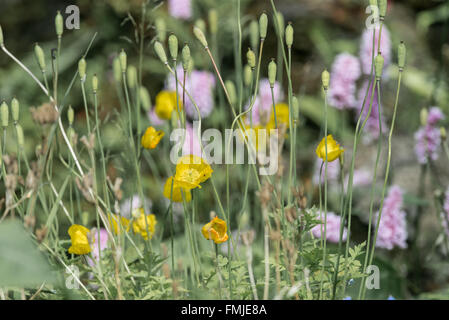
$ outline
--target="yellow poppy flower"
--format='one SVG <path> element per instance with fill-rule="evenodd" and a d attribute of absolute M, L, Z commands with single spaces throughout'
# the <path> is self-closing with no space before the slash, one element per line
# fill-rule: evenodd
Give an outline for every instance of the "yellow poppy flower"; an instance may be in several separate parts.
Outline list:
<path fill-rule="evenodd" d="M 180 187 L 178 183 L 174 182 L 173 183 L 173 191 L 171 190 L 173 177 L 169 177 L 166 181 L 164 188 L 163 195 L 168 199 L 170 199 L 170 195 L 172 195 L 172 201 L 177 202 L 183 202 L 183 195 L 187 203 L 191 201 L 191 194 L 189 189 L 184 188 Z"/>
<path fill-rule="evenodd" d="M 175 182 L 178 186 L 189 190 L 196 188 L 201 188 L 200 182 L 201 184 L 211 177 L 213 171 L 209 164 L 205 160 L 200 157 L 193 155 L 188 155 L 180 158 L 176 167 L 176 172 L 174 178 Z"/>
<path fill-rule="evenodd" d="M 143 148 L 148 149 L 153 149 L 157 146 L 164 135 L 164 131 L 158 131 L 153 127 L 148 127 L 145 133 L 142 137 L 141 140 L 141 144 Z"/>
<path fill-rule="evenodd" d="M 161 119 L 167 120 L 171 119 L 172 113 L 175 110 L 177 110 L 176 92 L 168 91 L 161 91 L 156 97 L 156 101 L 155 112 L 157 116 Z M 181 99 L 177 99 L 180 101 L 178 101 L 180 109 L 182 109 L 182 103 Z"/>
<path fill-rule="evenodd" d="M 83 226 L 74 224 L 68 229 L 68 233 L 71 238 L 71 242 L 72 244 L 68 251 L 71 254 L 82 255 L 87 254 L 91 252 L 91 248 L 89 243 L 88 234 L 90 230 Z"/>
<path fill-rule="evenodd" d="M 129 227 L 130 221 L 124 217 L 118 217 L 117 215 L 111 214 L 109 216 L 109 221 L 115 234 L 120 234 L 121 230 L 122 229 L 123 229 L 127 232 L 129 231 L 130 225 Z M 120 220 L 120 224 L 121 226 L 120 228 L 118 223 Z"/>
<path fill-rule="evenodd" d="M 276 119 L 279 127 L 280 124 L 285 124 L 287 129 L 289 128 L 289 108 L 287 104 L 283 103 L 279 103 L 275 105 L 276 111 Z M 274 129 L 275 129 L 275 121 L 274 112 L 272 111 L 270 119 L 267 125 L 267 130 Z"/>
<path fill-rule="evenodd" d="M 153 214 L 146 215 L 143 208 L 141 208 L 140 211 L 140 216 L 132 222 L 132 226 L 134 233 L 139 233 L 146 240 L 148 240 L 148 231 L 149 233 L 149 238 L 151 239 L 153 235 L 155 230 L 155 226 L 157 223 L 156 216 Z"/>
<path fill-rule="evenodd" d="M 217 244 L 223 243 L 224 242 L 228 240 L 227 230 L 227 226 L 225 221 L 216 217 L 211 221 L 202 227 L 202 232 L 203 236 L 208 240 L 212 240 Z"/>
<path fill-rule="evenodd" d="M 340 147 L 340 146 L 334 139 L 332 135 L 328 135 L 327 138 L 327 158 L 328 162 L 332 162 L 339 158 L 340 156 L 344 151 L 344 149 Z M 326 153 L 325 138 L 323 138 L 319 144 L 316 150 L 316 155 L 324 161 L 326 160 Z"/>

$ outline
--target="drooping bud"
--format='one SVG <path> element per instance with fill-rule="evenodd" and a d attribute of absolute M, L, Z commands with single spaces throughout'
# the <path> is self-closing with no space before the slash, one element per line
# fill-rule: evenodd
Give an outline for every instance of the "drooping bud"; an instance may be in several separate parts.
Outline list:
<path fill-rule="evenodd" d="M 94 74 L 94 76 L 92 78 L 92 88 L 94 93 L 96 93 L 98 90 L 98 78 L 96 74 Z"/>
<path fill-rule="evenodd" d="M 4 44 L 4 40 L 3 33 L 1 25 L 0 26 L 0 46 L 3 46 Z"/>
<path fill-rule="evenodd" d="M 173 34 L 172 33 L 169 37 L 168 41 L 169 51 L 172 58 L 175 62 L 177 59 L 179 47 L 178 46 L 178 41 L 177 37 Z"/>
<path fill-rule="evenodd" d="M 188 70 L 191 58 L 189 45 L 185 44 L 182 50 L 182 62 L 184 70 Z"/>
<path fill-rule="evenodd" d="M 257 21 L 255 20 L 253 20 L 250 22 L 249 29 L 250 43 L 252 48 L 255 50 L 257 50 L 260 39 L 259 34 L 259 26 Z"/>
<path fill-rule="evenodd" d="M 286 44 L 288 48 L 291 48 L 293 43 L 294 34 L 294 30 L 292 25 L 291 22 L 289 22 L 286 28 L 285 34 Z"/>
<path fill-rule="evenodd" d="M 163 45 L 158 41 L 156 41 L 154 45 L 154 49 L 156 53 L 156 54 L 163 64 L 168 64 L 168 62 L 167 58 Z"/>
<path fill-rule="evenodd" d="M 55 25 L 56 33 L 59 39 L 62 36 L 63 32 L 63 18 L 60 12 L 61 11 L 57 11 L 57 14 L 55 18 Z"/>
<path fill-rule="evenodd" d="M 284 17 L 282 13 L 281 12 L 277 12 L 276 15 L 277 22 L 279 34 L 279 35 L 282 39 L 284 37 L 285 23 Z"/>
<path fill-rule="evenodd" d="M 299 102 L 296 96 L 293 96 L 292 99 L 292 106 L 293 116 L 294 120 L 298 121 L 299 119 Z"/>
<path fill-rule="evenodd" d="M 22 147 L 24 146 L 24 135 L 23 130 L 20 124 L 17 123 L 15 126 L 16 130 L 17 137 L 17 141 L 19 146 Z"/>
<path fill-rule="evenodd" d="M 81 80 L 84 81 L 86 76 L 86 66 L 87 68 L 86 60 L 83 58 L 79 60 L 78 67 L 78 72 Z"/>
<path fill-rule="evenodd" d="M 122 77 L 122 73 L 121 68 L 120 61 L 119 57 L 115 57 L 113 61 L 113 70 L 114 78 L 116 82 L 120 82 Z"/>
<path fill-rule="evenodd" d="M 74 120 L 74 111 L 71 105 L 70 105 L 68 109 L 67 114 L 68 121 L 70 126 L 73 124 Z"/>
<path fill-rule="evenodd" d="M 247 58 L 248 64 L 253 70 L 256 66 L 256 57 L 253 51 L 249 48 L 247 52 Z"/>
<path fill-rule="evenodd" d="M 405 67 L 406 55 L 406 47 L 403 41 L 400 42 L 398 49 L 398 65 L 400 70 L 401 70 Z"/>
<path fill-rule="evenodd" d="M 446 141 L 447 137 L 447 133 L 445 128 L 443 127 L 441 127 L 440 130 L 440 134 L 442 141 Z"/>
<path fill-rule="evenodd" d="M 202 19 L 197 19 L 194 24 L 194 27 L 198 27 L 203 33 L 206 33 L 206 24 L 204 20 Z"/>
<path fill-rule="evenodd" d="M 259 30 L 260 38 L 264 40 L 265 39 L 267 35 L 268 17 L 265 12 L 260 16 L 259 21 Z"/>
<path fill-rule="evenodd" d="M 202 45 L 206 48 L 208 47 L 208 44 L 205 36 L 203 32 L 199 27 L 195 26 L 193 30 L 195 37 L 200 41 Z"/>
<path fill-rule="evenodd" d="M 19 102 L 16 98 L 13 98 L 11 102 L 11 108 L 13 121 L 16 122 L 19 120 L 20 109 Z"/>
<path fill-rule="evenodd" d="M 133 89 L 136 87 L 137 79 L 137 69 L 132 65 L 130 65 L 127 70 L 127 79 L 128 87 L 132 89 Z"/>
<path fill-rule="evenodd" d="M 229 95 L 230 101 L 232 105 L 235 105 L 237 101 L 237 97 L 236 88 L 234 84 L 231 80 L 227 80 L 226 82 L 225 80 L 225 86 Z"/>
<path fill-rule="evenodd" d="M 160 17 L 157 17 L 155 21 L 155 26 L 157 33 L 158 40 L 162 42 L 165 42 L 166 38 L 166 24 L 164 18 Z"/>
<path fill-rule="evenodd" d="M 139 90 L 140 99 L 142 104 L 142 107 L 145 111 L 149 111 L 151 107 L 151 99 L 150 95 L 148 91 L 145 87 L 141 86 Z"/>
<path fill-rule="evenodd" d="M 127 55 L 123 48 L 119 55 L 120 66 L 122 74 L 123 73 L 125 73 L 127 68 Z"/>
<path fill-rule="evenodd" d="M 425 126 L 427 125 L 428 115 L 428 110 L 426 108 L 422 108 L 424 109 L 421 109 L 420 114 L 420 120 L 421 126 Z"/>
<path fill-rule="evenodd" d="M 209 20 L 210 30 L 211 34 L 216 34 L 218 31 L 218 14 L 216 9 L 211 9 L 209 12 Z"/>
<path fill-rule="evenodd" d="M 322 73 L 322 77 L 321 75 L 322 81 L 322 85 L 325 91 L 326 90 L 329 88 L 330 80 L 330 75 L 328 71 L 326 70 L 325 69 Z"/>
<path fill-rule="evenodd" d="M 8 106 L 5 101 L 3 101 L 0 106 L 0 121 L 3 128 L 5 128 L 8 126 L 9 116 L 9 110 Z"/>
<path fill-rule="evenodd" d="M 383 18 L 386 16 L 387 8 L 387 0 L 378 0 L 379 12 L 380 17 Z"/>
<path fill-rule="evenodd" d="M 39 66 L 42 72 L 45 72 L 46 68 L 46 65 L 44 53 L 43 49 L 36 43 L 34 49 L 35 55 Z"/>
<path fill-rule="evenodd" d="M 375 71 L 376 79 L 379 80 L 382 78 L 383 69 L 384 65 L 384 59 L 381 54 L 378 54 L 375 59 Z"/>
<path fill-rule="evenodd" d="M 250 87 L 253 76 L 251 67 L 247 64 L 244 68 L 244 75 L 243 80 L 244 78 L 244 83 L 246 87 Z"/>
<path fill-rule="evenodd" d="M 274 88 L 275 82 L 276 82 L 277 66 L 274 59 L 272 59 L 268 66 L 268 77 L 271 88 Z"/>

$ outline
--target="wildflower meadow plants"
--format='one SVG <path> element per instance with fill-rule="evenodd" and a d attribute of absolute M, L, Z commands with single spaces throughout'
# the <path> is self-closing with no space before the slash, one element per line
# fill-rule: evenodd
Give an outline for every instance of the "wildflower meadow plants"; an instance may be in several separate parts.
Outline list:
<path fill-rule="evenodd" d="M 264 1 L 270 10 L 255 17 L 243 14 L 247 1 L 235 0 L 225 4 L 170 0 L 166 2 L 144 0 L 135 14 L 129 13 L 123 24 L 131 24 L 135 35 L 113 54 L 108 72 L 94 68 L 90 53 L 99 40 L 95 32 L 84 52 L 80 52 L 69 83 L 59 60 L 65 46 L 63 17 L 58 11 L 55 18 L 55 47 L 50 54 L 37 43 L 33 51 L 37 68 L 27 66 L 8 50 L 8 30 L 0 28 L 0 52 L 18 66 L 41 91 L 41 107 L 29 108 L 21 104 L 21 93 L 1 98 L 0 119 L 2 128 L 1 155 L 0 234 L 19 225 L 27 233 L 14 235 L 32 239 L 31 251 L 45 257 L 34 261 L 48 271 L 25 283 L 4 282 L 0 274 L 0 299 L 13 299 L 17 294 L 32 299 L 288 299 L 296 300 L 367 299 L 374 274 L 370 273 L 377 257 L 398 250 L 419 250 L 419 245 L 407 230 L 422 215 L 422 202 L 416 201 L 417 212 L 409 217 L 408 194 L 414 192 L 392 184 L 395 151 L 393 139 L 397 117 L 406 108 L 400 104 L 402 78 L 406 70 L 406 48 L 404 42 L 397 42 L 387 27 L 387 0 L 368 1 L 379 9 L 378 24 L 362 33 L 359 56 L 340 51 L 331 66 L 321 65 L 318 99 L 318 132 L 305 134 L 307 123 L 302 89 L 295 93 L 294 63 L 295 25 L 287 23 L 275 0 Z M 421 128 L 415 133 L 416 148 L 408 153 L 421 164 L 423 179 L 435 160 L 444 155 L 449 157 L 442 108 L 432 107 L 421 114 Z M 442 186 L 433 195 L 446 256 L 449 251 L 449 186 Z M 373 167 L 357 165 L 360 151 L 367 142 L 375 145 Z M 21 264 L 0 248 L 0 272 L 3 264 L 22 270 Z M 354 124 L 332 125 L 335 113 L 356 115 Z M 361 189 L 365 195 L 364 220 L 361 225 L 355 203 Z M 22 116 L 28 111 L 33 119 L 33 130 L 22 130 Z M 393 88 L 394 104 L 386 106 L 383 90 Z M 224 59 L 221 41 L 232 47 L 231 59 Z M 222 141 L 212 134 L 212 130 L 233 132 Z M 261 171 L 269 158 L 276 159 L 276 169 Z M 29 135 L 42 136 L 31 150 Z M 106 101 L 115 101 L 117 108 L 105 112 Z M 147 80 L 148 73 L 163 85 L 157 87 Z M 278 57 L 269 59 L 266 52 L 274 47 Z M 67 287 L 66 277 L 73 279 L 77 289 Z M 349 138 L 342 129 L 344 125 L 352 130 Z M 222 28 L 231 21 L 233 30 Z M 315 165 L 309 171 L 306 159 Z M 399 294 L 387 291 L 385 297 Z M 81 107 L 74 103 L 79 96 Z M 224 155 L 225 161 L 214 161 Z"/>

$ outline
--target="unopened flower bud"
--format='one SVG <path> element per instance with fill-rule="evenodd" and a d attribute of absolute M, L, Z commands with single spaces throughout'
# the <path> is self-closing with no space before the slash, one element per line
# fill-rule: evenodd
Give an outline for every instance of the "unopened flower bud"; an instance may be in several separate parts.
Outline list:
<path fill-rule="evenodd" d="M 386 16 L 387 8 L 387 0 L 378 0 L 379 11 L 380 17 L 384 17 Z"/>
<path fill-rule="evenodd" d="M 36 43 L 34 49 L 35 55 L 39 66 L 42 72 L 45 72 L 46 68 L 46 65 L 44 53 L 41 47 Z"/>
<path fill-rule="evenodd" d="M 217 10 L 215 9 L 211 9 L 209 12 L 209 20 L 210 30 L 211 34 L 216 34 L 218 30 L 218 17 Z"/>
<path fill-rule="evenodd" d="M 189 45 L 185 44 L 182 50 L 182 62 L 184 70 L 188 70 L 188 69 L 190 62 L 191 58 Z"/>
<path fill-rule="evenodd" d="M 17 140 L 19 146 L 22 147 L 24 146 L 24 135 L 23 130 L 20 124 L 16 124 L 15 127 L 16 128 Z"/>
<path fill-rule="evenodd" d="M 86 68 L 87 66 L 86 61 L 83 57 L 80 61 L 79 59 L 78 68 L 79 75 L 81 80 L 84 81 L 86 76 Z"/>
<path fill-rule="evenodd" d="M 321 75 L 322 81 L 322 85 L 325 90 L 327 90 L 329 88 L 330 80 L 330 75 L 328 71 L 326 70 L 325 69 L 322 73 L 322 77 Z"/>
<path fill-rule="evenodd" d="M 154 49 L 156 53 L 156 54 L 162 63 L 167 64 L 168 64 L 168 60 L 163 46 L 159 41 L 156 41 L 154 45 Z"/>
<path fill-rule="evenodd" d="M 139 90 L 140 99 L 142 104 L 142 108 L 146 111 L 149 111 L 151 107 L 151 99 L 150 95 L 148 91 L 145 87 L 141 86 Z"/>
<path fill-rule="evenodd" d="M 292 105 L 293 117 L 295 121 L 299 120 L 299 102 L 296 96 L 293 96 L 292 99 Z"/>
<path fill-rule="evenodd" d="M 422 108 L 424 109 L 421 109 L 420 116 L 420 120 L 421 126 L 426 126 L 427 124 L 428 116 L 428 112 L 426 108 Z"/>
<path fill-rule="evenodd" d="M 442 141 L 446 141 L 447 137 L 447 133 L 445 128 L 443 127 L 441 127 L 440 130 L 440 134 Z"/>
<path fill-rule="evenodd" d="M 273 58 L 272 60 L 268 66 L 268 77 L 271 88 L 273 88 L 275 84 L 277 71 L 277 66 Z"/>
<path fill-rule="evenodd" d="M 19 120 L 19 116 L 20 110 L 19 101 L 15 98 L 13 98 L 11 102 L 11 109 L 12 113 L 13 121 L 16 122 Z"/>
<path fill-rule="evenodd" d="M 127 68 L 127 55 L 123 48 L 119 55 L 120 66 L 122 74 L 123 73 L 125 73 Z"/>
<path fill-rule="evenodd" d="M 92 78 L 92 88 L 94 93 L 96 93 L 98 90 L 98 78 L 96 74 L 94 74 L 94 76 Z"/>
<path fill-rule="evenodd" d="M 291 22 L 289 22 L 286 28 L 285 34 L 286 44 L 288 48 L 291 48 L 293 43 L 294 34 L 294 30 L 292 26 Z"/>
<path fill-rule="evenodd" d="M 136 88 L 137 80 L 137 69 L 132 65 L 130 65 L 127 70 L 127 79 L 128 87 L 132 89 Z"/>
<path fill-rule="evenodd" d="M 256 57 L 253 51 L 249 48 L 247 52 L 247 58 L 248 64 L 253 70 L 256 66 Z"/>
<path fill-rule="evenodd" d="M 113 70 L 114 78 L 116 82 L 120 82 L 122 77 L 122 75 L 120 61 L 119 57 L 116 57 L 113 61 Z"/>
<path fill-rule="evenodd" d="M 155 21 L 155 26 L 157 33 L 158 40 L 162 42 L 165 42 L 166 38 L 166 24 L 164 18 L 160 17 L 157 17 Z"/>
<path fill-rule="evenodd" d="M 179 46 L 178 48 L 178 41 L 177 37 L 173 34 L 172 33 L 169 37 L 168 41 L 169 51 L 172 58 L 175 62 L 177 59 Z"/>
<path fill-rule="evenodd" d="M 267 35 L 268 17 L 265 12 L 260 16 L 259 21 L 259 29 L 260 37 L 261 39 L 265 39 Z"/>
<path fill-rule="evenodd" d="M 229 95 L 230 101 L 232 105 L 235 105 L 237 101 L 237 97 L 236 88 L 234 84 L 231 80 L 227 80 L 226 82 L 225 80 L 225 86 Z"/>
<path fill-rule="evenodd" d="M 194 27 L 198 27 L 203 33 L 206 33 L 206 24 L 204 20 L 202 19 L 197 19 L 194 24 Z"/>
<path fill-rule="evenodd" d="M 403 69 L 405 67 L 406 55 L 406 47 L 403 41 L 400 42 L 398 49 L 398 65 L 400 69 Z"/>
<path fill-rule="evenodd" d="M 281 12 L 277 12 L 276 15 L 277 22 L 279 35 L 282 39 L 284 37 L 285 23 L 284 17 Z"/>
<path fill-rule="evenodd" d="M 205 36 L 203 32 L 199 27 L 195 26 L 193 31 L 196 38 L 200 41 L 202 45 L 206 48 L 208 47 L 208 44 Z"/>
<path fill-rule="evenodd" d="M 244 68 L 244 75 L 243 80 L 244 78 L 244 83 L 246 87 L 250 87 L 253 76 L 251 67 L 247 64 Z"/>
<path fill-rule="evenodd" d="M 5 101 L 3 101 L 0 106 L 0 121 L 3 128 L 5 128 L 8 126 L 9 116 L 9 110 L 8 106 Z"/>
<path fill-rule="evenodd" d="M 255 50 L 257 50 L 260 39 L 259 34 L 259 25 L 257 21 L 256 20 L 252 20 L 249 26 L 249 31 L 250 41 L 251 47 Z"/>
<path fill-rule="evenodd" d="M 63 32 L 63 18 L 59 10 L 55 18 L 55 25 L 56 33 L 59 39 L 62 36 Z"/>
<path fill-rule="evenodd" d="M 381 54 L 378 54 L 375 59 L 375 71 L 376 79 L 379 80 L 382 78 L 383 69 L 384 65 L 384 59 Z"/>
<path fill-rule="evenodd" d="M 67 114 L 68 121 L 70 126 L 72 126 L 72 125 L 74 121 L 74 111 L 72 107 L 73 106 L 69 106 Z"/>

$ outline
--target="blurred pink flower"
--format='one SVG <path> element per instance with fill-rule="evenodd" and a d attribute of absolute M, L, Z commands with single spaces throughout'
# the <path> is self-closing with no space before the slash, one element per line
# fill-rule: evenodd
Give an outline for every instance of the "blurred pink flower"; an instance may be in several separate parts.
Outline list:
<path fill-rule="evenodd" d="M 145 197 L 145 207 L 143 204 L 139 195 L 137 194 L 136 194 L 126 199 L 121 203 L 120 208 L 120 215 L 125 218 L 130 219 L 132 216 L 132 212 L 137 209 L 144 208 L 145 215 L 146 214 L 150 214 L 151 209 L 152 205 L 152 201 L 149 199 Z"/>
<path fill-rule="evenodd" d="M 338 181 L 340 172 L 340 162 L 338 161 L 334 161 L 332 162 L 328 162 L 328 170 L 327 174 L 328 182 L 334 181 Z M 321 166 L 323 162 L 321 159 L 317 158 L 316 162 L 315 163 L 315 167 L 313 179 L 314 184 L 318 185 L 320 181 L 319 180 Z M 321 171 L 321 181 L 322 185 L 324 183 L 325 173 L 325 167 L 323 164 L 323 167 Z"/>
<path fill-rule="evenodd" d="M 193 154 L 193 155 L 201 157 L 202 154 L 200 142 L 198 138 L 197 128 L 194 129 L 190 123 L 186 123 L 186 134 L 184 143 L 182 147 L 182 155 L 189 155 Z"/>
<path fill-rule="evenodd" d="M 260 80 L 259 88 L 259 92 L 255 100 L 254 105 L 252 111 L 252 116 L 253 124 L 259 124 L 263 121 L 265 123 L 269 121 L 273 107 L 273 101 L 272 97 L 270 84 L 268 79 L 265 78 Z M 276 104 L 283 101 L 284 97 L 284 93 L 281 84 L 276 81 L 273 89 L 274 99 Z M 251 106 L 249 101 L 245 109 L 247 110 Z M 249 115 L 246 123 L 250 123 Z M 262 115 L 265 119 L 260 119 Z"/>
<path fill-rule="evenodd" d="M 154 126 L 160 126 L 164 124 L 164 120 L 160 119 L 155 112 L 155 108 L 153 108 L 147 112 L 148 119 L 150 120 L 150 124 Z"/>
<path fill-rule="evenodd" d="M 101 227 L 99 231 L 95 228 L 91 230 L 91 234 L 92 234 L 94 240 L 92 246 L 91 244 L 92 250 L 91 254 L 92 258 L 88 257 L 87 256 L 87 261 L 90 266 L 93 267 L 96 263 L 96 261 L 99 261 L 100 255 L 103 250 L 107 248 L 108 238 L 108 234 L 106 230 L 107 229 L 102 228 Z M 98 232 L 100 236 L 99 240 L 98 238 Z"/>
<path fill-rule="evenodd" d="M 366 29 L 362 35 L 360 50 L 360 56 L 362 67 L 363 74 L 368 75 L 371 73 L 372 63 L 373 41 L 373 29 Z M 382 29 L 380 48 L 381 54 L 385 61 L 384 70 L 387 70 L 387 68 L 391 62 L 391 43 L 390 34 L 385 24 Z M 375 28 L 375 55 L 377 55 L 378 50 L 379 28 Z"/>
<path fill-rule="evenodd" d="M 183 19 L 190 19 L 192 15 L 192 0 L 168 0 L 168 7 L 170 15 L 176 18 Z"/>
<path fill-rule="evenodd" d="M 440 120 L 444 119 L 444 115 L 441 110 L 437 107 L 432 107 L 429 111 L 426 125 L 421 127 L 415 134 L 415 153 L 417 157 L 420 164 L 426 164 L 428 161 L 430 159 L 434 161 L 438 159 L 440 148 L 441 140 L 441 136 L 440 129 L 436 126 Z"/>
<path fill-rule="evenodd" d="M 329 242 L 338 243 L 340 237 L 341 217 L 332 212 L 327 212 L 327 216 L 326 237 Z M 322 228 L 324 233 L 324 213 L 322 213 L 322 218 L 323 224 L 319 224 L 311 229 L 313 236 L 317 238 L 321 238 L 321 230 Z M 342 240 L 346 240 L 347 234 L 347 228 L 345 227 L 343 231 L 343 235 Z"/>
<path fill-rule="evenodd" d="M 406 240 L 408 235 L 406 225 L 406 213 L 402 210 L 403 202 L 403 192 L 401 188 L 397 186 L 392 186 L 389 190 L 388 196 L 385 200 L 379 227 L 377 240 L 376 243 L 376 247 L 392 250 L 395 246 L 405 249 L 407 246 Z M 374 228 L 379 213 L 376 213 L 374 221 Z"/>

